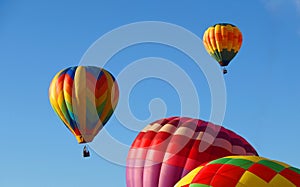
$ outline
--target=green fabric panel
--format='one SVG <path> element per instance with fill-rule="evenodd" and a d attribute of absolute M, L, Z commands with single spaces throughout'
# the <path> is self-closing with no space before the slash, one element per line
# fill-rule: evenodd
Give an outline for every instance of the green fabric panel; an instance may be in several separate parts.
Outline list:
<path fill-rule="evenodd" d="M 218 61 L 217 59 L 218 62 L 222 61 L 222 59 L 221 52 L 220 52 L 217 50 L 215 50 L 215 54 L 216 54 Z"/>
<path fill-rule="evenodd" d="M 103 102 L 98 106 L 97 105 L 97 109 L 96 109 L 98 113 L 98 114 L 100 118 L 101 113 L 102 113 L 106 104 L 106 100 Z"/>
<path fill-rule="evenodd" d="M 237 53 L 236 54 L 233 50 L 229 51 L 227 49 L 223 49 L 223 50 L 219 52 L 220 51 L 216 50 L 212 53 L 209 54 L 216 60 L 216 61 L 220 63 L 221 66 L 227 66 L 233 58 L 234 58 Z"/>
<path fill-rule="evenodd" d="M 233 159 L 231 158 L 221 158 L 219 159 L 214 160 L 210 162 L 208 163 L 210 164 L 225 164 L 229 161 Z"/>
<path fill-rule="evenodd" d="M 218 62 L 220 61 L 220 57 L 217 51 L 213 51 L 215 52 L 209 54 Z"/>
<path fill-rule="evenodd" d="M 237 166 L 242 168 L 246 170 L 255 163 L 249 160 L 243 159 L 233 159 L 229 161 L 225 164 L 229 164 Z"/>
<path fill-rule="evenodd" d="M 212 187 L 212 186 L 204 184 L 190 184 L 189 187 Z"/>
<path fill-rule="evenodd" d="M 59 107 L 63 114 L 65 118 L 68 122 L 70 125 L 71 123 L 71 119 L 69 115 L 68 110 L 66 105 L 66 101 L 64 99 L 63 102 L 60 106 L 59 104 Z"/>
<path fill-rule="evenodd" d="M 279 172 L 285 169 L 285 167 L 279 164 L 269 160 L 262 160 L 258 162 L 258 163 L 266 166 L 272 169 L 277 172 Z"/>
<path fill-rule="evenodd" d="M 299 174 L 300 174 L 300 169 L 293 167 L 289 167 L 291 168 L 287 168 L 289 169 Z"/>
<path fill-rule="evenodd" d="M 102 122 L 105 126 L 106 123 L 110 118 L 114 110 L 112 109 L 111 109 L 106 116 Z"/>
<path fill-rule="evenodd" d="M 233 50 L 229 51 L 227 49 L 223 49 L 220 54 L 221 56 L 221 60 L 223 61 L 230 62 L 234 57 L 237 53 L 236 52 L 235 54 Z"/>

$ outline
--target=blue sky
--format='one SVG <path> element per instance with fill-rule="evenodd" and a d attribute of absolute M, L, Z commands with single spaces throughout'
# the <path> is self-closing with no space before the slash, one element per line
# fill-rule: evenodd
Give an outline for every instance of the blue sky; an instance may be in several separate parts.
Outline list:
<path fill-rule="evenodd" d="M 35 0 L 21 1 L 0 0 L 0 55 L 1 71 L 0 76 L 1 84 L 0 101 L 1 127 L 0 186 L 15 186 L 48 187 L 52 186 L 79 187 L 84 185 L 95 186 L 125 186 L 125 168 L 112 163 L 92 152 L 92 157 L 86 160 L 81 157 L 82 146 L 77 144 L 75 139 L 53 112 L 48 100 L 48 89 L 50 81 L 57 72 L 66 67 L 78 65 L 83 54 L 98 38 L 115 28 L 138 21 L 163 21 L 181 26 L 201 38 L 206 28 L 218 22 L 229 22 L 238 26 L 243 34 L 243 44 L 240 51 L 229 67 L 229 72 L 225 77 L 227 96 L 227 107 L 223 125 L 243 136 L 254 146 L 261 156 L 285 162 L 299 168 L 300 164 L 299 134 L 300 108 L 299 60 L 300 38 L 300 0 L 268 0 L 203 2 L 194 0 L 185 2 L 163 1 L 111 1 L 107 2 L 93 1 L 39 1 Z M 210 97 L 209 88 L 202 73 L 186 55 L 170 47 L 154 44 L 143 44 L 130 47 L 118 53 L 105 66 L 112 74 L 117 75 L 129 64 L 139 59 L 147 57 L 160 57 L 168 59 L 183 68 L 195 83 L 201 106 L 200 118 L 208 120 L 210 112 Z M 149 116 L 148 105 L 150 100 L 158 97 L 164 100 L 167 107 L 166 116 L 180 115 L 180 97 L 174 88 L 166 81 L 155 79 L 148 79 L 135 86 L 131 93 L 129 101 L 131 109 L 136 118 L 143 120 Z M 117 139 L 125 144 L 130 145 L 137 133 L 126 129 L 114 116 L 107 124 L 107 130 Z"/>

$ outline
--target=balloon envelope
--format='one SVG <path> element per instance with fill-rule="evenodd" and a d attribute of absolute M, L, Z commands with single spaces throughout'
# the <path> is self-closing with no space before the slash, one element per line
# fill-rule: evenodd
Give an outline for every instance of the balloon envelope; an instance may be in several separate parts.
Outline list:
<path fill-rule="evenodd" d="M 206 164 L 204 164 L 196 168 L 180 180 L 175 186 L 176 187 L 208 186 L 219 187 L 289 187 L 300 187 L 300 170 L 296 168 L 281 162 L 261 157 L 255 156 L 229 156 L 223 158 L 217 159 Z"/>
<path fill-rule="evenodd" d="M 234 25 L 227 23 L 220 23 L 218 24 L 214 24 L 216 25 L 210 27 L 204 32 L 203 39 L 203 43 L 208 53 L 222 66 L 227 66 L 230 62 L 235 56 L 238 52 L 241 46 L 242 42 L 242 34 L 238 28 Z"/>
<path fill-rule="evenodd" d="M 220 126 L 197 119 L 182 117 L 170 117 L 153 122 L 144 128 L 138 135 L 134 141 L 129 151 L 127 159 L 126 177 L 127 187 L 173 187 L 176 182 L 196 167 L 203 163 L 219 158 L 230 155 L 257 155 L 255 149 L 243 138 L 235 133 Z"/>
<path fill-rule="evenodd" d="M 51 83 L 49 89 L 49 97 L 52 107 L 68 129 L 73 133 L 79 143 L 91 142 L 93 139 L 110 118 L 117 104 L 118 100 L 119 92 L 117 83 L 112 75 L 107 71 L 101 68 L 90 66 L 76 66 L 68 68 L 62 70 L 56 74 Z"/>

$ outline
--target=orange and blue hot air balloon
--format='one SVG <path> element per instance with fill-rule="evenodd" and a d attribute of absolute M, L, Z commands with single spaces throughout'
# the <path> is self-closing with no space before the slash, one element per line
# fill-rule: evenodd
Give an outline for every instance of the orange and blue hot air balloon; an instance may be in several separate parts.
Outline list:
<path fill-rule="evenodd" d="M 300 187 L 300 169 L 291 166 L 282 162 L 277 161 L 268 159 L 263 157 L 253 156 L 229 156 L 218 159 L 212 161 L 202 165 L 198 167 L 193 170 L 188 174 L 181 179 L 174 187 L 242 187 Z"/>
<path fill-rule="evenodd" d="M 203 38 L 203 43 L 207 51 L 220 65 L 220 66 L 224 67 L 223 72 L 225 74 L 228 72 L 225 68 L 236 55 L 241 47 L 242 43 L 242 34 L 238 27 L 232 24 L 226 23 L 218 23 L 213 26 L 209 27 L 204 33 Z"/>
<path fill-rule="evenodd" d="M 118 102 L 119 92 L 118 85 L 113 75 L 106 70 L 98 67 L 90 66 L 76 66 L 74 67 L 70 67 L 62 70 L 56 74 L 51 83 L 49 89 L 49 97 L 52 107 L 68 129 L 69 129 L 76 138 L 79 143 L 86 143 L 91 142 L 98 133 L 111 117 Z"/>

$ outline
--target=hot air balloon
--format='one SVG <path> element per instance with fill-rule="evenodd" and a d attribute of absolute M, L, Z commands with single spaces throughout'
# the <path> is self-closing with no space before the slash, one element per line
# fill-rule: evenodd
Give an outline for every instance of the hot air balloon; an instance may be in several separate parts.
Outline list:
<path fill-rule="evenodd" d="M 225 68 L 235 56 L 238 52 L 241 46 L 242 42 L 242 34 L 238 28 L 234 25 L 227 23 L 220 23 L 218 24 L 214 24 L 216 25 L 210 27 L 204 32 L 203 39 L 203 43 L 207 51 L 223 68 L 223 73 L 225 74 L 228 72 Z"/>
<path fill-rule="evenodd" d="M 231 187 L 300 187 L 300 170 L 287 164 L 278 161 L 272 160 L 266 158 L 255 156 L 229 156 L 218 159 L 212 161 L 208 163 L 202 165 L 196 168 L 180 180 L 174 187 L 192 187 L 196 186 Z"/>
<path fill-rule="evenodd" d="M 106 70 L 98 67 L 90 66 L 76 66 L 74 67 L 70 67 L 62 70 L 56 74 L 51 83 L 49 89 L 49 99 L 53 109 L 63 122 L 76 138 L 79 143 L 87 143 L 92 141 L 97 134 L 108 121 L 113 113 L 118 101 L 119 92 L 117 83 L 114 77 Z M 83 153 L 85 157 L 90 155 L 85 145 Z"/>
<path fill-rule="evenodd" d="M 189 172 L 203 163 L 226 156 L 233 155 L 258 155 L 255 150 L 245 139 L 233 132 L 217 125 L 197 119 L 185 117 L 171 117 L 156 121 L 146 126 L 137 136 L 132 144 L 127 157 L 126 178 L 127 187 L 173 187 L 175 183 Z"/>

